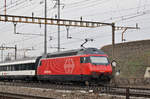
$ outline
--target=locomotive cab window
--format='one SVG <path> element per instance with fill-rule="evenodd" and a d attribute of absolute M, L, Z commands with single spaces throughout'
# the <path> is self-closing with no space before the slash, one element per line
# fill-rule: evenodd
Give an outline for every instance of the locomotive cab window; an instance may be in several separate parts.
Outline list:
<path fill-rule="evenodd" d="M 95 65 L 108 65 L 109 63 L 109 61 L 107 57 L 103 56 L 91 56 L 90 59 L 91 59 L 91 63 Z"/>
<path fill-rule="evenodd" d="M 90 63 L 90 58 L 88 57 L 80 57 L 80 63 Z"/>

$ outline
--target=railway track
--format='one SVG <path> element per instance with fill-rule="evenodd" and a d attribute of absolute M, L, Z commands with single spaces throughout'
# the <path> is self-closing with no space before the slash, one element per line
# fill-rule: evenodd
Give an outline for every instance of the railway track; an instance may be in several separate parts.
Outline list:
<path fill-rule="evenodd" d="M 3 92 L 0 92 L 0 95 L 2 99 L 56 99 L 54 98 L 50 98 L 38 96 L 25 95 L 21 94 L 8 93 L 4 92 L 6 93 Z"/>
<path fill-rule="evenodd" d="M 109 88 L 108 90 L 108 88 L 102 92 L 109 94 L 116 95 L 120 95 L 128 97 L 140 97 L 150 98 L 150 89 L 148 88 L 137 88 L 133 87 L 135 88 L 129 87 L 113 87 Z M 130 98 L 126 98 L 128 99 Z"/>
<path fill-rule="evenodd" d="M 58 90 L 62 90 L 77 91 L 82 91 L 96 93 L 100 94 L 103 93 L 112 95 L 116 95 L 130 97 L 141 97 L 150 98 L 150 88 L 144 88 L 128 87 L 123 87 L 107 86 L 82 86 L 78 85 L 66 84 L 61 85 L 49 83 L 45 83 L 29 82 L 30 83 L 22 82 L 0 82 L 0 85 L 11 86 L 23 87 L 34 88 L 51 89 Z M 129 99 L 128 97 L 127 99 Z"/>

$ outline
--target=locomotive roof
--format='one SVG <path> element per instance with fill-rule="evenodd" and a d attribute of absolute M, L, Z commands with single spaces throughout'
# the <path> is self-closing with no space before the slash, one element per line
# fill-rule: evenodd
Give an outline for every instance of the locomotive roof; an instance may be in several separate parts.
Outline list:
<path fill-rule="evenodd" d="M 82 48 L 82 49 L 74 49 L 75 50 L 61 51 L 61 52 L 49 53 L 47 54 L 47 57 L 59 57 L 59 54 L 61 56 L 62 55 L 63 56 L 64 55 L 64 56 L 71 56 L 71 55 L 82 55 L 82 54 L 106 54 L 101 50 L 96 48 Z M 68 54 L 68 55 L 65 55 Z M 58 55 L 58 56 L 57 56 Z"/>

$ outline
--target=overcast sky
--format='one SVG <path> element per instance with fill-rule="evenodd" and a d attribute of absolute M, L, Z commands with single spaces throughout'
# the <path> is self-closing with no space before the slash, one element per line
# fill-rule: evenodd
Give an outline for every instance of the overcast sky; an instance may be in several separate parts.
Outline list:
<path fill-rule="evenodd" d="M 72 19 L 79 20 L 82 15 L 82 20 L 89 21 L 93 21 L 110 23 L 114 22 L 118 26 L 130 26 L 134 27 L 137 22 L 141 30 L 127 30 L 124 35 L 126 42 L 140 40 L 145 40 L 150 38 L 150 0 L 61 0 L 61 19 Z M 80 46 L 84 41 L 85 38 L 90 38 L 95 40 L 85 45 L 87 47 L 93 47 L 100 48 L 105 45 L 111 44 L 111 27 L 107 26 L 106 27 L 92 28 L 69 27 L 69 34 L 73 39 L 67 39 L 67 34 L 66 27 L 62 26 L 61 29 L 61 48 L 66 48 L 62 50 L 66 50 L 80 48 Z M 13 46 L 17 45 L 18 49 L 30 49 L 34 48 L 34 50 L 26 52 L 26 55 L 33 56 L 37 56 L 43 53 L 43 49 L 44 41 L 43 36 L 23 35 L 18 35 L 14 34 L 14 27 L 13 23 L 0 22 L 0 47 L 3 43 L 4 46 Z M 7 14 L 13 15 L 26 16 L 31 16 L 33 12 L 35 16 L 40 17 L 44 17 L 44 0 L 7 0 Z M 44 34 L 44 25 L 26 24 L 17 23 L 17 32 L 21 33 L 36 34 Z M 53 52 L 58 50 L 50 47 L 57 47 L 57 26 L 52 26 L 48 25 L 48 52 Z M 48 17 L 53 19 L 57 15 L 57 11 L 56 0 L 47 0 Z M 121 43 L 121 35 L 122 31 L 116 31 L 116 43 Z M 0 14 L 4 14 L 4 0 L 0 0 Z M 9 53 L 13 56 L 13 50 L 4 51 L 5 57 Z M 19 51 L 18 54 L 20 55 L 24 55 L 24 51 Z"/>

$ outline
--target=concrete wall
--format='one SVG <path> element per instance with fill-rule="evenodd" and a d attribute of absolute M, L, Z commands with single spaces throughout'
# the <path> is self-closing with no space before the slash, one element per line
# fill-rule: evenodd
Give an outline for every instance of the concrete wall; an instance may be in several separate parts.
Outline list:
<path fill-rule="evenodd" d="M 115 58 L 118 62 L 119 64 L 119 68 L 120 68 L 122 73 L 121 73 L 122 75 L 120 76 L 129 77 L 144 77 L 146 69 L 146 68 L 150 66 L 150 40 L 143 40 L 141 41 L 137 41 L 121 43 L 115 45 Z M 112 53 L 112 46 L 110 45 L 108 45 L 101 48 L 101 49 L 110 56 L 111 59 Z"/>

